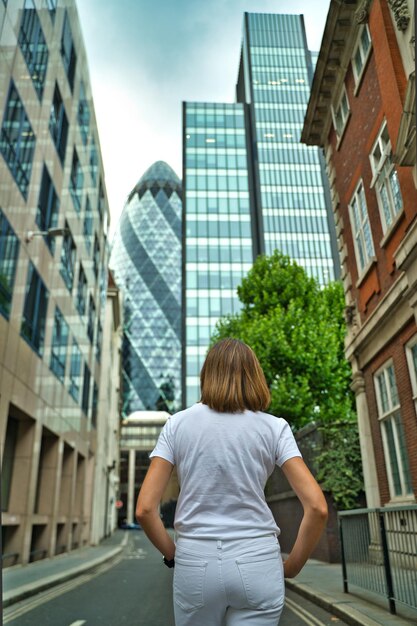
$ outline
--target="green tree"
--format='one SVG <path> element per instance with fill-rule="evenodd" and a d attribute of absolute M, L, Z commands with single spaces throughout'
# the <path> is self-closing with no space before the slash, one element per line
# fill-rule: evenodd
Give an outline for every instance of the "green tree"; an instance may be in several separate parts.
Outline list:
<path fill-rule="evenodd" d="M 242 306 L 240 313 L 219 319 L 211 343 L 226 337 L 234 337 L 244 341 L 254 349 L 262 365 L 271 393 L 270 412 L 286 419 L 295 431 L 314 421 L 323 431 L 324 449 L 317 459 L 319 478 L 332 474 L 326 488 L 332 491 L 335 501 L 345 508 L 350 508 L 361 489 L 361 467 L 353 395 L 350 389 L 351 376 L 350 367 L 344 356 L 344 342 L 345 330 L 343 289 L 340 283 L 332 283 L 323 288 L 290 258 L 276 251 L 273 255 L 259 257 L 237 290 Z M 347 440 L 350 450 L 344 450 L 338 463 L 338 450 Z M 333 429 L 341 436 L 328 439 L 325 434 Z M 358 481 L 348 477 L 351 471 Z"/>

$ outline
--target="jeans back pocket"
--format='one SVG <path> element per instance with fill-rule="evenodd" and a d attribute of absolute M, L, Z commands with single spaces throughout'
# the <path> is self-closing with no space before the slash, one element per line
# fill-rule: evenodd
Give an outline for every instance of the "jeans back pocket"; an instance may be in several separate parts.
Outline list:
<path fill-rule="evenodd" d="M 191 611 L 195 609 L 202 608 L 204 604 L 204 583 L 206 568 L 208 563 L 205 561 L 179 558 L 175 557 L 175 564 L 173 586 L 174 601 L 185 611 Z"/>
<path fill-rule="evenodd" d="M 284 582 L 282 561 L 279 552 L 275 551 L 272 553 L 237 558 L 236 562 L 244 588 L 247 601 L 250 608 L 261 610 L 276 608 L 284 602 Z"/>

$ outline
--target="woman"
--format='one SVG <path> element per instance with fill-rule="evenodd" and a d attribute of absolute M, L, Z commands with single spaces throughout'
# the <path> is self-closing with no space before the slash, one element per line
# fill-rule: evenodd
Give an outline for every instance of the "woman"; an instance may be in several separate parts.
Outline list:
<path fill-rule="evenodd" d="M 262 369 L 253 351 L 243 342 L 233 339 L 225 339 L 214 345 L 209 351 L 201 372 L 201 402 L 169 418 L 151 455 L 152 460 L 138 498 L 136 516 L 149 539 L 163 555 L 165 564 L 174 568 L 174 610 L 176 626 L 236 626 L 243 624 L 254 626 L 276 626 L 284 605 L 284 577 L 295 577 L 302 568 L 318 541 L 327 519 L 327 507 L 323 493 L 303 461 L 287 421 L 264 412 L 270 403 L 270 395 Z M 293 549 L 283 565 L 277 537 L 280 531 L 264 498 L 264 487 L 276 464 L 281 468 L 302 504 L 304 513 Z M 175 465 L 177 469 L 180 489 L 175 518 L 176 545 L 164 528 L 158 512 L 159 504 Z"/>

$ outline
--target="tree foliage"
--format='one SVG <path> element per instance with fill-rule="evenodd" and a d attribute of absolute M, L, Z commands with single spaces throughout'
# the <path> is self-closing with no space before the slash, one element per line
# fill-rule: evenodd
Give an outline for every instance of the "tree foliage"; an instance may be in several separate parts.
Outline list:
<path fill-rule="evenodd" d="M 359 448 L 354 407 L 354 398 L 350 388 L 351 376 L 350 367 L 344 356 L 344 342 L 345 330 L 343 290 L 341 284 L 336 282 L 321 288 L 315 280 L 308 277 L 305 271 L 288 257 L 276 251 L 272 256 L 260 256 L 238 288 L 238 296 L 242 304 L 242 310 L 237 314 L 219 319 L 211 343 L 226 337 L 234 337 L 242 340 L 254 349 L 263 368 L 271 393 L 270 412 L 286 419 L 295 431 L 309 423 L 316 422 L 323 428 L 337 428 L 337 424 L 345 424 L 344 430 L 350 430 L 349 443 L 354 464 L 351 470 L 361 477 Z M 343 483 L 349 462 L 349 451 L 339 457 L 342 461 L 337 463 L 338 453 L 329 440 L 320 460 L 320 471 L 326 472 L 327 465 L 332 464 L 330 482 L 334 487 L 333 494 L 337 502 L 339 493 L 346 505 Z M 342 437 L 337 445 L 344 445 Z M 335 478 L 339 472 L 339 484 Z M 360 490 L 357 484 L 352 489 Z"/>

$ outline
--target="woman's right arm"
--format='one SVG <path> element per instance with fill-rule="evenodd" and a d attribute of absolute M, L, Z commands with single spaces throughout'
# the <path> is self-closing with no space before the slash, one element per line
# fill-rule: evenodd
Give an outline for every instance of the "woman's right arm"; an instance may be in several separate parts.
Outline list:
<path fill-rule="evenodd" d="M 288 578 L 295 577 L 301 570 L 317 544 L 326 524 L 328 513 L 327 503 L 320 487 L 303 461 L 300 457 L 294 457 L 287 460 L 281 468 L 300 501 L 303 507 L 304 513 L 294 545 L 287 559 L 284 563 L 284 575 Z"/>

